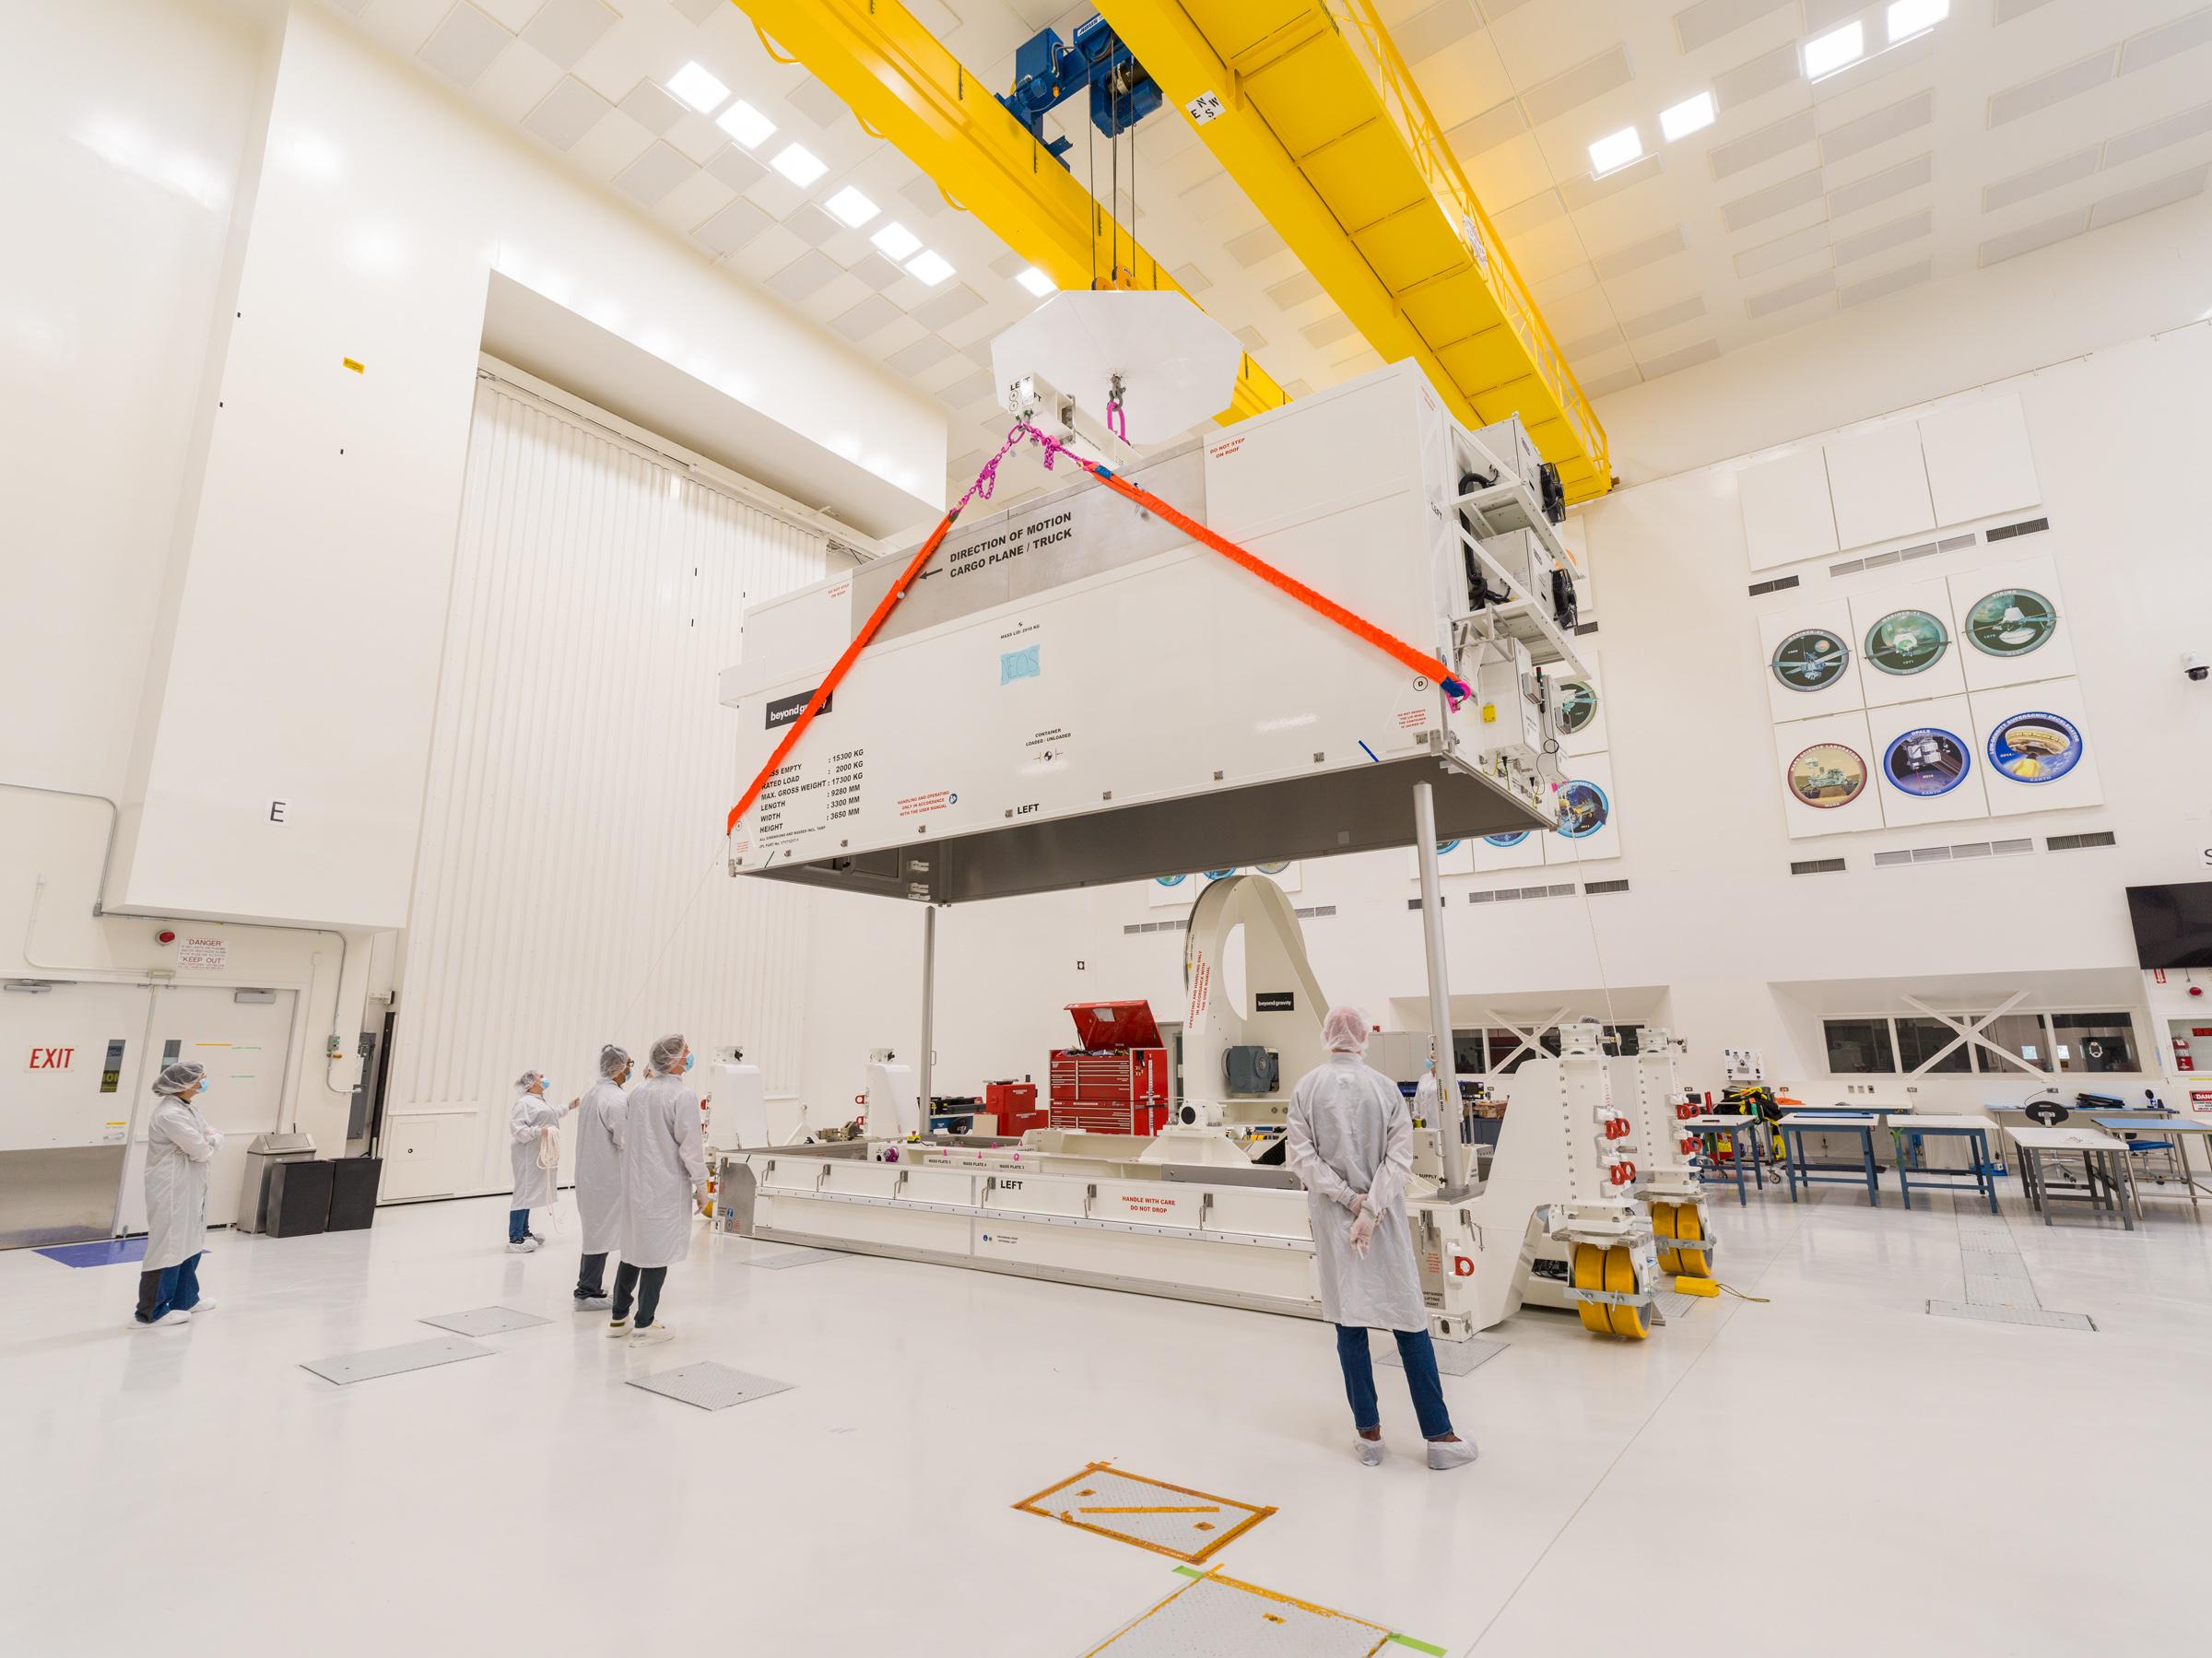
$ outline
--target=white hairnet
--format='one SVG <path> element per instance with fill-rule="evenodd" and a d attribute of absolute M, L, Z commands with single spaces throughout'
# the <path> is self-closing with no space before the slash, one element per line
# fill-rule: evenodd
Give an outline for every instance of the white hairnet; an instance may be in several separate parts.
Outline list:
<path fill-rule="evenodd" d="M 527 1091 L 533 1084 L 543 1079 L 545 1075 L 539 1068 L 528 1069 L 519 1076 L 514 1085 L 519 1093 Z"/>
<path fill-rule="evenodd" d="M 180 1095 L 204 1079 L 206 1074 L 204 1065 L 194 1062 L 177 1062 L 166 1066 L 153 1085 L 153 1092 L 167 1096 Z"/>
<path fill-rule="evenodd" d="M 655 1042 L 651 1052 L 651 1063 L 654 1072 L 665 1075 L 674 1071 L 679 1063 L 688 1044 L 685 1037 L 680 1034 L 666 1035 Z"/>
<path fill-rule="evenodd" d="M 618 1046 L 611 1043 L 604 1046 L 600 1058 L 600 1070 L 603 1076 L 610 1079 L 618 1076 L 630 1063 L 630 1056 Z"/>
<path fill-rule="evenodd" d="M 1332 1052 L 1363 1053 L 1368 1045 L 1371 1028 L 1370 1020 L 1363 1011 L 1350 1005 L 1338 1005 L 1330 1008 L 1324 1018 L 1322 1032 L 1324 1045 Z"/>

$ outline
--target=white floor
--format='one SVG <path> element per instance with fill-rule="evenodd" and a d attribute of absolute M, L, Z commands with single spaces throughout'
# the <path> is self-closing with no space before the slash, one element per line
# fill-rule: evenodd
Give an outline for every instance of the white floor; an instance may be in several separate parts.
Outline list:
<path fill-rule="evenodd" d="M 1169 1559 L 1009 1508 L 1091 1461 L 1280 1510 L 1218 1557 L 1227 1573 L 1477 1658 L 1760 1654 L 2177 1654 L 2206 1650 L 2188 1591 L 2201 1581 L 2211 1478 L 2212 1226 L 2165 1202 L 2138 1234 L 2076 1215 L 2051 1229 L 2006 1206 L 2041 1306 L 2094 1317 L 2095 1334 L 1928 1317 L 1924 1302 L 1967 1296 L 1959 1225 L 1947 1197 L 1910 1215 L 1830 1189 L 1816 1203 L 1718 1206 L 1721 1277 L 1769 1303 L 1705 1302 L 1640 1346 L 1590 1339 L 1566 1316 L 1526 1312 L 1499 1330 L 1512 1349 L 1445 1390 L 1483 1461 L 1451 1476 L 1426 1472 L 1398 1371 L 1378 1370 L 1393 1457 L 1379 1472 L 1355 1463 L 1328 1333 L 1303 1322 L 853 1256 L 774 1272 L 747 1265 L 753 1245 L 700 1235 L 665 1303 L 677 1341 L 638 1350 L 567 1309 L 573 1253 L 505 1254 L 500 1199 L 383 1210 L 372 1232 L 281 1241 L 216 1233 L 202 1281 L 221 1308 L 176 1331 L 132 1326 L 135 1266 L 72 1270 L 22 1251 L 0 1255 L 0 1599 L 10 1653 L 892 1653 L 1078 1658 L 1182 1582 Z M 439 1335 L 417 1318 L 494 1303 L 553 1315 L 554 1324 L 487 1339 L 495 1357 L 337 1388 L 300 1362 Z M 714 1414 L 622 1385 L 625 1378 L 705 1358 L 791 1382 L 793 1391 Z"/>

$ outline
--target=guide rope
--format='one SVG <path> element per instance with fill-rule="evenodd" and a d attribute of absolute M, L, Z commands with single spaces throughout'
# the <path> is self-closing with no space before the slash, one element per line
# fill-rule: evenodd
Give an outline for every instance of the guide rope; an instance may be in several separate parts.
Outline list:
<path fill-rule="evenodd" d="M 1018 422 L 957 503 L 949 509 L 884 594 L 726 818 L 725 835 L 732 833 L 838 686 L 941 546 L 959 514 L 972 500 L 992 498 L 1000 464 L 1025 441 L 1041 446 L 1047 472 L 1064 455 L 1099 482 L 1436 684 L 1442 688 L 1454 710 L 1472 696 L 1471 689 L 1442 663 L 1194 520 L 1155 494 L 1104 465 L 1083 457 L 1029 422 Z"/>

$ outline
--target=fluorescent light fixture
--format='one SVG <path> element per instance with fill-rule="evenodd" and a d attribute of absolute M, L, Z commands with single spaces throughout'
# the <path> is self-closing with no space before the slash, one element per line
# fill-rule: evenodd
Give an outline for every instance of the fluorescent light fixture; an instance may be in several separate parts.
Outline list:
<path fill-rule="evenodd" d="M 924 248 L 921 253 L 907 263 L 905 269 L 926 286 L 935 288 L 955 274 L 955 268 L 935 251 Z"/>
<path fill-rule="evenodd" d="M 1803 48 L 1804 71 L 1808 80 L 1818 80 L 1838 71 L 1861 58 L 1865 51 L 1863 22 L 1855 20 L 1806 41 Z"/>
<path fill-rule="evenodd" d="M 668 90 L 700 113 L 711 113 L 729 97 L 729 88 L 711 72 L 694 61 L 688 62 L 665 82 Z"/>
<path fill-rule="evenodd" d="M 716 119 L 716 124 L 746 150 L 752 150 L 777 130 L 775 123 L 747 101 L 738 99 Z"/>
<path fill-rule="evenodd" d="M 1052 278 L 1033 265 L 1020 272 L 1016 278 L 1019 285 L 1033 295 L 1041 298 L 1054 292 L 1055 285 Z"/>
<path fill-rule="evenodd" d="M 1711 92 L 1702 92 L 1661 112 L 1659 119 L 1664 139 L 1672 142 L 1712 124 L 1715 119 L 1715 107 Z"/>
<path fill-rule="evenodd" d="M 1948 0 L 1894 0 L 1888 7 L 1886 17 L 1887 38 L 1893 44 L 1928 29 L 1947 18 L 1950 8 Z"/>
<path fill-rule="evenodd" d="M 903 262 L 923 246 L 921 239 L 898 221 L 890 221 L 870 238 L 873 245 L 889 259 Z"/>
<path fill-rule="evenodd" d="M 1603 176 L 1640 159 L 1645 152 L 1638 128 L 1630 126 L 1602 137 L 1587 146 L 1594 176 Z"/>
<path fill-rule="evenodd" d="M 849 227 L 856 228 L 877 217 L 879 210 L 876 204 L 857 189 L 847 186 L 830 198 L 825 205 L 829 212 Z"/>
<path fill-rule="evenodd" d="M 826 173 L 828 165 L 798 143 L 790 143 L 774 157 L 771 164 L 777 171 L 803 189 L 811 185 Z"/>

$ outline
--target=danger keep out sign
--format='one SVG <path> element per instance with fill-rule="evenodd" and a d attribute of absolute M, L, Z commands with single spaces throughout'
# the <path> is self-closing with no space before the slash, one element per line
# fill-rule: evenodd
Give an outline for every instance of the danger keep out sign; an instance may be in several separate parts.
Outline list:
<path fill-rule="evenodd" d="M 76 1052 L 75 1047 L 53 1047 L 33 1046 L 29 1051 L 28 1071 L 66 1071 L 72 1067 Z"/>

